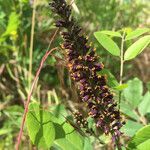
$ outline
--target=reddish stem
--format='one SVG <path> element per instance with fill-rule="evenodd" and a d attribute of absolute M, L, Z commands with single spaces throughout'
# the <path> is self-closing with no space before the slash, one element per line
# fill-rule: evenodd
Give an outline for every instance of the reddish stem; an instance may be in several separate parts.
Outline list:
<path fill-rule="evenodd" d="M 40 65 L 38 69 L 35 77 L 32 84 L 30 91 L 28 95 L 27 101 L 25 107 L 22 121 L 21 126 L 18 137 L 16 145 L 16 150 L 19 150 L 19 146 L 21 141 L 22 133 L 23 135 L 23 130 L 26 118 L 27 112 L 28 112 L 28 108 L 30 101 L 33 90 L 37 80 L 38 80 L 38 78 L 44 63 L 49 55 L 55 50 L 58 48 L 54 48 L 46 52 L 41 61 Z"/>

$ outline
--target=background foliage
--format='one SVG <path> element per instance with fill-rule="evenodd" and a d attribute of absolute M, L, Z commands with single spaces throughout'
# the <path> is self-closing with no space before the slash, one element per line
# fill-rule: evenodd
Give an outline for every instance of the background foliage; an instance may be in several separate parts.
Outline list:
<path fill-rule="evenodd" d="M 150 51 L 147 47 L 142 54 L 138 55 L 134 60 L 126 62 L 124 69 L 124 74 L 123 81 L 128 86 L 115 88 L 118 84 L 119 78 L 120 63 L 118 57 L 109 54 L 106 47 L 98 43 L 94 36 L 94 32 L 102 30 L 119 31 L 124 28 L 128 34 L 138 28 L 147 28 L 150 24 L 149 12 L 150 4 L 147 0 L 104 0 L 76 0 L 72 5 L 74 15 L 86 33 L 97 48 L 97 52 L 100 56 L 107 69 L 103 73 L 108 75 L 108 83 L 116 95 L 116 99 L 118 99 L 118 89 L 123 90 L 121 106 L 122 113 L 126 116 L 127 122 L 122 129 L 124 133 L 123 143 L 127 146 L 126 141 L 129 141 L 128 148 L 130 149 L 137 148 L 143 150 L 144 146 L 150 144 L 149 130 L 150 112 L 150 61 Z M 56 30 L 54 24 L 54 17 L 49 7 L 47 0 L 37 0 L 36 6 L 34 34 L 33 57 L 32 62 L 29 57 L 31 49 L 31 27 L 33 24 L 32 18 L 33 12 L 33 0 L 0 0 L 0 149 L 14 149 L 14 146 L 20 126 L 27 95 L 29 91 L 30 82 L 29 78 L 33 79 L 36 71 L 53 35 Z M 66 121 L 65 117 L 72 119 L 69 107 L 80 109 L 84 107 L 78 104 L 78 99 L 76 90 L 74 84 L 71 82 L 62 60 L 53 57 L 49 57 L 40 74 L 39 79 L 31 99 L 34 103 L 30 105 L 30 110 L 28 114 L 26 126 L 21 146 L 25 149 L 32 149 L 36 145 L 44 148 L 59 149 L 68 149 L 68 145 L 76 149 L 80 150 L 96 149 L 102 146 L 98 143 L 98 139 L 95 143 L 94 137 L 84 138 Z M 61 39 L 58 33 L 56 38 L 53 42 L 51 48 L 61 44 Z M 109 144 L 104 146 L 104 150 L 111 146 L 109 138 L 102 135 L 99 137 Z M 125 49 L 127 48 L 139 38 L 126 41 Z M 113 37 L 119 48 L 121 42 L 119 38 Z M 55 56 L 62 57 L 62 50 L 55 52 Z M 32 63 L 32 74 L 29 74 L 29 63 Z M 89 123 L 94 129 L 92 121 L 89 117 Z M 44 108 L 39 108 L 41 103 Z M 138 139 L 143 136 L 142 140 Z M 128 39 L 132 38 L 129 35 Z M 28 136 L 30 137 L 31 141 L 29 140 Z M 39 127 L 37 124 L 40 122 Z M 143 34 L 147 34 L 145 31 Z"/>

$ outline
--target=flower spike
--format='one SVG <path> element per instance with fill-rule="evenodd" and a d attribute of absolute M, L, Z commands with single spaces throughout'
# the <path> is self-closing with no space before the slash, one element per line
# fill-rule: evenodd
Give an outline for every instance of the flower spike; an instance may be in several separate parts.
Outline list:
<path fill-rule="evenodd" d="M 81 33 L 81 29 L 78 25 L 75 20 L 71 15 L 71 6 L 67 4 L 65 0 L 54 0 L 50 3 L 52 10 L 60 17 L 56 22 L 56 27 L 65 28 L 65 32 L 62 32 L 62 36 L 64 40 L 63 46 L 62 47 L 66 50 L 67 54 L 67 58 L 69 67 L 69 71 L 72 78 L 76 83 L 79 91 L 80 91 L 80 96 L 83 102 L 87 104 L 88 109 L 88 113 L 91 117 L 95 119 L 96 127 L 101 129 L 106 135 L 111 134 L 112 136 L 112 140 L 119 146 L 119 138 L 121 134 L 120 128 L 123 126 L 124 122 L 120 121 L 122 120 L 119 109 L 117 111 L 117 105 L 113 99 L 113 95 L 106 84 L 106 76 L 99 76 L 98 73 L 100 71 L 104 68 L 103 64 L 98 62 L 98 58 L 93 47 L 88 45 L 88 39 Z"/>

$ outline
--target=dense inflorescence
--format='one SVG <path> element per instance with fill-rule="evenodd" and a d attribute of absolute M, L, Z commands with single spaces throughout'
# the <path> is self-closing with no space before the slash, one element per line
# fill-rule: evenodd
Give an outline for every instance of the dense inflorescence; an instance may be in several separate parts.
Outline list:
<path fill-rule="evenodd" d="M 72 78 L 77 84 L 78 88 L 80 92 L 80 96 L 83 102 L 85 102 L 88 108 L 88 113 L 91 117 L 95 119 L 96 125 L 99 128 L 106 134 L 111 134 L 112 136 L 113 141 L 118 141 L 121 133 L 119 130 L 122 126 L 123 124 L 120 114 L 119 110 L 117 110 L 116 106 L 118 105 L 114 102 L 113 98 L 113 94 L 111 94 L 109 89 L 107 85 L 106 84 L 106 78 L 107 77 L 98 75 L 98 72 L 102 70 L 105 66 L 103 64 L 98 62 L 98 57 L 95 53 L 95 49 L 88 45 L 88 39 L 81 33 L 81 29 L 77 24 L 73 17 L 71 15 L 71 6 L 66 3 L 65 0 L 52 0 L 54 2 L 50 3 L 52 10 L 61 18 L 56 21 L 56 27 L 63 28 L 67 29 L 66 30 L 66 31 L 61 33 L 64 39 L 64 41 L 63 48 L 66 50 L 67 54 L 67 60 L 70 74 Z"/>
<path fill-rule="evenodd" d="M 87 134 L 89 129 L 88 128 L 88 123 L 86 118 L 85 120 L 85 117 L 81 114 L 83 113 L 77 112 L 74 113 L 74 118 L 76 122 L 76 125 L 81 128 L 85 129 L 85 131 L 87 131 Z"/>

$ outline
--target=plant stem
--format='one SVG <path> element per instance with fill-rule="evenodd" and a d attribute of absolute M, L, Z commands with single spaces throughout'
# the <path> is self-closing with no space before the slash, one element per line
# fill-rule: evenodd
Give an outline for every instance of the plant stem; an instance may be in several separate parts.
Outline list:
<path fill-rule="evenodd" d="M 124 39 L 125 33 L 124 31 L 122 38 L 121 46 L 120 59 L 120 86 L 122 83 L 123 74 L 124 62 L 124 49 L 123 51 L 124 47 Z"/>
<path fill-rule="evenodd" d="M 40 73 L 44 63 L 49 55 L 55 50 L 58 48 L 54 48 L 50 50 L 46 52 L 46 53 L 43 57 L 39 67 L 37 71 L 36 75 L 33 81 L 30 91 L 28 95 L 27 102 L 26 101 L 24 112 L 22 121 L 19 134 L 18 137 L 16 146 L 16 150 L 19 150 L 19 147 L 21 140 L 22 135 L 25 122 L 27 113 L 28 111 L 28 109 L 30 101 L 33 91 L 34 88 L 38 79 Z"/>
<path fill-rule="evenodd" d="M 121 46 L 120 57 L 120 80 L 119 84 L 122 85 L 123 80 L 123 76 L 124 64 L 124 44 L 125 38 L 124 40 L 125 35 L 125 31 L 124 30 L 121 42 Z M 121 96 L 122 92 L 120 90 L 119 95 L 119 106 L 118 104 L 120 110 Z"/>
<path fill-rule="evenodd" d="M 27 102 L 26 101 L 24 112 L 22 121 L 18 137 L 16 145 L 16 150 L 19 150 L 19 147 L 21 140 L 22 135 L 25 122 L 27 113 L 28 111 L 29 104 L 30 102 L 31 96 L 33 92 L 33 90 L 36 84 L 40 73 L 44 63 L 49 55 L 55 50 L 58 48 L 54 48 L 50 50 L 49 50 L 52 43 L 59 30 L 60 29 L 57 29 L 51 39 L 46 52 L 42 59 L 39 67 L 37 71 L 36 75 L 34 79 L 28 95 Z"/>
<path fill-rule="evenodd" d="M 33 2 L 33 6 L 32 21 L 31 32 L 30 43 L 29 58 L 29 78 L 28 76 L 29 84 L 29 89 L 31 85 L 32 75 L 32 70 L 33 56 L 33 52 L 34 38 L 34 34 L 35 24 L 35 20 L 36 6 L 36 1 L 38 0 L 34 0 Z"/>
<path fill-rule="evenodd" d="M 124 63 L 124 46 L 125 38 L 124 40 L 125 36 L 125 32 L 124 30 L 122 37 L 121 43 L 120 58 L 120 80 L 119 84 L 122 85 L 123 81 L 123 77 Z M 119 91 L 119 98 L 118 107 L 120 111 L 120 107 L 121 99 L 122 91 Z M 121 146 L 119 145 L 120 143 L 120 138 L 119 136 L 118 143 L 116 143 L 117 145 L 118 150 L 122 150 Z"/>

